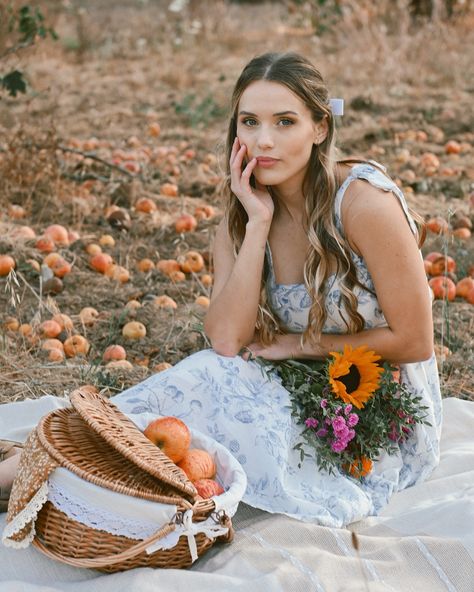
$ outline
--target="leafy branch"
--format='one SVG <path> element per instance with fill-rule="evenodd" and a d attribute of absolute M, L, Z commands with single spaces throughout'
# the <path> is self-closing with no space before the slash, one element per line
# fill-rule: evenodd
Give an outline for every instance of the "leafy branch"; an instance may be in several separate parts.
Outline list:
<path fill-rule="evenodd" d="M 49 36 L 55 40 L 59 39 L 56 33 L 51 27 L 46 27 L 44 15 L 38 7 L 33 8 L 27 4 L 15 11 L 11 3 L 4 8 L 0 8 L 0 21 L 7 22 L 6 33 L 15 37 L 15 42 L 4 50 L 0 55 L 0 60 L 27 48 L 33 45 L 38 38 L 46 39 Z M 0 77 L 0 88 L 7 92 L 10 96 L 15 97 L 20 93 L 26 93 L 27 85 L 23 74 L 20 70 L 14 69 Z"/>

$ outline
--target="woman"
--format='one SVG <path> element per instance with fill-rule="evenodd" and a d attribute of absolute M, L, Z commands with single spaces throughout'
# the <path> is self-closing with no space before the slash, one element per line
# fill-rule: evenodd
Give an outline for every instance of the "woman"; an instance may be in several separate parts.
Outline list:
<path fill-rule="evenodd" d="M 114 397 L 112 401 L 139 424 L 140 414 L 147 412 L 180 417 L 189 425 L 217 439 L 237 457 L 246 471 L 249 485 L 243 501 L 253 506 L 330 526 L 340 526 L 377 512 L 387 503 L 392 493 L 427 477 L 438 463 L 441 420 L 441 398 L 434 354 L 430 295 L 417 242 L 417 228 L 400 190 L 379 164 L 351 159 L 336 161 L 334 117 L 325 84 L 314 66 L 298 54 L 266 54 L 250 60 L 235 85 L 227 143 L 227 211 L 217 230 L 214 252 L 215 278 L 210 306 L 205 321 L 205 330 L 214 348 L 193 354 L 169 370 L 154 376 Z M 249 356 L 257 355 L 270 360 L 294 358 L 322 359 L 347 345 L 365 345 L 401 369 L 401 378 L 428 408 L 428 425 L 417 425 L 409 439 L 400 445 L 396 455 L 382 455 L 362 483 L 342 474 L 332 475 L 319 471 L 315 462 L 306 460 L 298 469 L 299 454 L 293 448 L 301 432 L 291 416 L 288 393 L 277 378 L 269 379 Z"/>

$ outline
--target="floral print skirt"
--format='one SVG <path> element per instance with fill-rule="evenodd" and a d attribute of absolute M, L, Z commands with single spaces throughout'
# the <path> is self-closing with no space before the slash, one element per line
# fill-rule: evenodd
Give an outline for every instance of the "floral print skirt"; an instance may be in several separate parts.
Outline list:
<path fill-rule="evenodd" d="M 112 398 L 113 402 L 138 425 L 143 424 L 143 415 L 172 415 L 180 418 L 190 426 L 210 436 L 226 447 L 239 461 L 247 474 L 248 486 L 243 501 L 254 507 L 331 527 L 340 527 L 369 515 L 375 515 L 385 506 L 393 493 L 427 477 L 438 463 L 441 420 L 441 400 L 432 393 L 439 393 L 439 384 L 429 383 L 429 377 L 437 377 L 435 357 L 426 362 L 401 365 L 401 379 L 424 398 L 422 404 L 428 405 L 430 425 L 418 425 L 410 438 L 400 446 L 396 454 L 384 455 L 375 462 L 373 472 L 360 482 L 344 474 L 330 474 L 319 470 L 315 460 L 306 458 L 299 469 L 300 453 L 292 448 L 300 439 L 302 427 L 296 424 L 291 414 L 289 395 L 276 375 L 267 375 L 259 364 L 239 357 L 223 357 L 209 349 L 195 353 L 164 372 L 158 373 Z"/>

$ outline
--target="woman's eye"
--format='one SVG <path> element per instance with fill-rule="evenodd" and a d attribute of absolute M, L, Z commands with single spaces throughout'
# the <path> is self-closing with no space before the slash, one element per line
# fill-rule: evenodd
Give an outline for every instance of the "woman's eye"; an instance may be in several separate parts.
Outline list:
<path fill-rule="evenodd" d="M 280 122 L 281 123 L 285 126 L 292 125 L 294 123 L 293 120 L 285 118 L 283 119 L 281 119 Z"/>
<path fill-rule="evenodd" d="M 244 125 L 253 126 L 256 122 L 257 121 L 253 118 L 247 118 L 242 121 L 242 122 Z"/>

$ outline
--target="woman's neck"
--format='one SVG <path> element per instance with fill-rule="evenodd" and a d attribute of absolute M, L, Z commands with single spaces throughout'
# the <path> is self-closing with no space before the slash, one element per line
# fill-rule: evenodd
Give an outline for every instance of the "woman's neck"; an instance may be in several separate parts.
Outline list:
<path fill-rule="evenodd" d="M 304 214 L 304 207 L 305 201 L 301 188 L 295 189 L 279 187 L 272 187 L 272 192 L 276 206 L 275 211 L 276 216 L 281 220 L 290 220 L 301 225 Z"/>
<path fill-rule="evenodd" d="M 302 188 L 302 179 L 290 179 L 288 183 L 271 187 L 272 195 L 276 204 L 275 212 L 275 216 L 284 222 L 290 221 L 299 225 L 303 224 L 305 213 L 305 201 Z M 337 189 L 341 185 L 351 170 L 351 165 L 344 163 L 337 163 L 335 168 L 336 184 Z"/>

